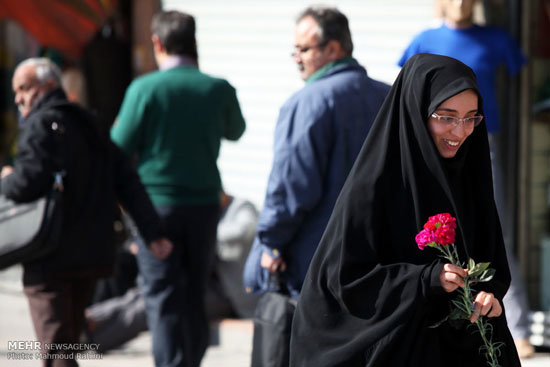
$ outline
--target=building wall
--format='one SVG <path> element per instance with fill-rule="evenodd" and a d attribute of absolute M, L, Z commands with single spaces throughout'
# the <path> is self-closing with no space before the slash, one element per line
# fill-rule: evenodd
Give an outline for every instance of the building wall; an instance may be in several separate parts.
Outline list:
<path fill-rule="evenodd" d="M 237 90 L 243 113 L 247 122 L 247 131 L 238 143 L 223 142 L 219 163 L 225 188 L 228 192 L 250 199 L 261 207 L 264 199 L 265 188 L 271 166 L 273 132 L 280 106 L 294 92 L 304 85 L 290 56 L 293 49 L 293 31 L 297 14 L 311 3 L 307 1 L 297 0 L 263 1 L 237 0 L 228 2 L 221 0 L 164 0 L 162 8 L 166 10 L 178 10 L 188 12 L 196 17 L 200 68 L 207 73 L 226 78 Z M 349 18 L 355 48 L 354 55 L 373 78 L 392 83 L 400 70 L 396 63 L 404 49 L 416 33 L 434 24 L 434 0 L 344 0 L 324 2 L 337 7 Z"/>

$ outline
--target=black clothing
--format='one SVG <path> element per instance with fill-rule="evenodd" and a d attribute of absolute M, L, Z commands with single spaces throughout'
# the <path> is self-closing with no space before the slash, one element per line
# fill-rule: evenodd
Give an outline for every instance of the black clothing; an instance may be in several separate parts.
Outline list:
<path fill-rule="evenodd" d="M 495 279 L 473 288 L 494 293 L 500 303 L 511 281 L 499 222 L 493 197 L 491 170 L 486 128 L 484 122 L 468 137 L 453 159 L 445 159 L 441 157 L 427 128 L 429 117 L 443 101 L 469 88 L 479 94 L 473 70 L 449 57 L 421 54 L 411 58 L 401 71 L 380 111 L 336 204 L 331 218 L 308 272 L 294 319 L 291 344 L 291 366 L 379 366 L 383 367 L 426 366 L 486 366 L 485 357 L 477 352 L 482 342 L 474 326 L 454 329 L 447 322 L 436 328 L 428 328 L 449 314 L 449 301 L 457 292 L 446 293 L 441 286 L 439 276 L 444 263 L 437 250 L 430 248 L 420 251 L 414 238 L 431 215 L 447 212 L 457 218 L 456 245 L 463 262 L 470 256 L 477 262 L 489 261 L 496 272 Z M 490 319 L 494 328 L 493 341 L 505 342 L 499 361 L 502 366 L 520 366 L 513 340 L 507 327 L 505 316 Z M 478 111 L 482 114 L 481 96 Z"/>
<path fill-rule="evenodd" d="M 28 299 L 33 323 L 37 339 L 43 346 L 53 343 L 70 344 L 78 343 L 83 324 L 85 307 L 88 303 L 97 277 L 109 274 L 114 266 L 116 248 L 115 244 L 114 221 L 118 210 L 117 201 L 121 203 L 133 218 L 147 242 L 157 239 L 160 233 L 158 216 L 130 161 L 122 151 L 112 143 L 107 134 L 102 134 L 96 125 L 95 118 L 81 107 L 68 102 L 62 89 L 54 89 L 45 95 L 33 108 L 22 124 L 17 151 L 12 173 L 0 180 L 0 191 L 14 201 L 32 201 L 45 194 L 53 185 L 54 172 L 64 170 L 63 221 L 60 242 L 57 248 L 46 256 L 24 264 L 23 281 L 24 291 Z M 56 353 L 68 354 L 69 359 L 53 359 L 53 366 L 78 366 L 74 355 L 68 350 L 55 350 Z M 43 365 L 49 365 L 50 360 L 44 359 Z"/>
<path fill-rule="evenodd" d="M 23 122 L 18 143 L 17 155 L 14 162 L 14 172 L 0 180 L 0 191 L 14 201 L 31 201 L 45 194 L 53 182 L 53 173 L 61 167 L 66 173 L 64 179 L 64 219 L 61 239 L 58 248 L 47 256 L 25 265 L 25 270 L 47 274 L 89 274 L 100 275 L 106 274 L 113 268 L 115 253 L 113 224 L 117 211 L 117 201 L 121 203 L 134 219 L 147 243 L 159 236 L 159 219 L 131 163 L 124 153 L 110 141 L 108 135 L 100 133 L 94 122 L 94 117 L 78 105 L 68 102 L 62 89 L 55 89 L 46 94 L 37 104 Z M 57 122 L 62 136 L 56 138 L 51 122 Z"/>

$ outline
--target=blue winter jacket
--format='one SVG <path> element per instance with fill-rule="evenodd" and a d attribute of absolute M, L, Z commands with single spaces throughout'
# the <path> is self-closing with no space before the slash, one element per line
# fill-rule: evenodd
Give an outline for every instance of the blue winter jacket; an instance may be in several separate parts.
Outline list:
<path fill-rule="evenodd" d="M 243 279 L 247 292 L 262 293 L 268 288 L 267 272 L 259 266 L 262 251 L 268 251 L 272 257 L 282 256 L 287 265 L 285 277 L 289 289 L 293 295 L 299 294 L 307 270 L 330 216 L 339 193 L 380 107 L 389 91 L 389 86 L 368 77 L 366 70 L 351 58 L 351 62 L 337 64 L 319 79 L 312 82 L 296 93 L 282 106 L 276 126 L 274 140 L 274 159 L 268 182 L 264 205 L 259 218 L 256 237 L 244 270 Z"/>

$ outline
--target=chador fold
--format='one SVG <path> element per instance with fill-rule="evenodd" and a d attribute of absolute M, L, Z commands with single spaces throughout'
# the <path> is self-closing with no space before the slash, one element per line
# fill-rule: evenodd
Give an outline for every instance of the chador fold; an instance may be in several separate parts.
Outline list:
<path fill-rule="evenodd" d="M 291 366 L 381 366 L 385 367 L 424 366 L 487 366 L 485 357 L 479 348 L 482 344 L 480 335 L 468 320 L 434 326 L 449 314 L 451 301 L 458 291 L 446 288 L 447 266 L 437 251 L 419 250 L 414 238 L 429 217 L 439 213 L 449 213 L 456 218 L 456 246 L 461 260 L 473 258 L 478 262 L 489 262 L 496 271 L 493 280 L 474 286 L 478 294 L 486 294 L 492 305 L 480 312 L 491 322 L 493 340 L 505 343 L 500 349 L 499 364 L 503 367 L 521 365 L 500 304 L 511 281 L 499 221 L 494 203 L 489 148 L 485 123 L 470 117 L 483 115 L 481 99 L 473 71 L 455 59 L 443 56 L 420 54 L 411 58 L 402 69 L 379 113 L 341 193 L 307 274 L 293 322 L 291 346 Z M 464 96 L 474 103 L 464 114 L 450 103 Z M 441 120 L 441 115 L 455 117 Z"/>

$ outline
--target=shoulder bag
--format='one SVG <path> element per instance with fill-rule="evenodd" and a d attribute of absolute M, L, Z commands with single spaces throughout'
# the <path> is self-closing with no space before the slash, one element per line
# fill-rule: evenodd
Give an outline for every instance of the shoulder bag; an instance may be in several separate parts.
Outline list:
<path fill-rule="evenodd" d="M 44 196 L 32 202 L 23 203 L 13 201 L 0 194 L 0 269 L 4 269 L 15 264 L 35 260 L 53 251 L 58 246 L 63 218 L 62 205 L 63 193 L 63 170 L 55 173 L 53 186 Z M 58 124 L 54 122 L 51 127 L 59 141 L 62 132 Z"/>

